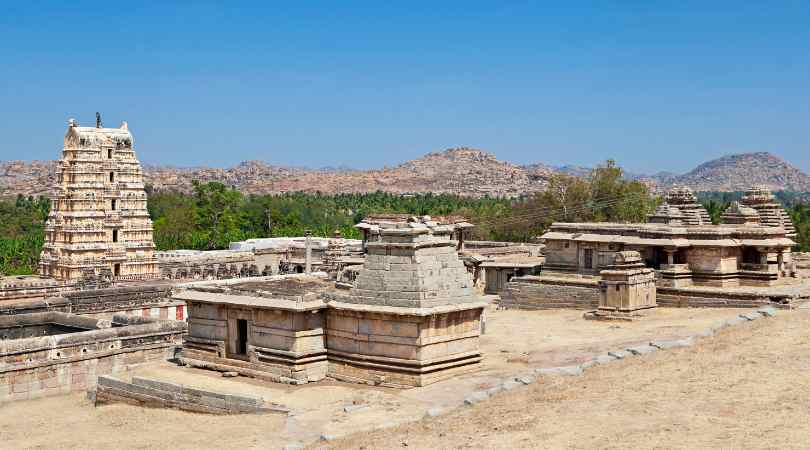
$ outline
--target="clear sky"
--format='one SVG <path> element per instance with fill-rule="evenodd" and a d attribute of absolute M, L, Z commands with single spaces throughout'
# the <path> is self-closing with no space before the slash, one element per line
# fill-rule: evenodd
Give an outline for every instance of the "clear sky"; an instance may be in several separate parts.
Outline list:
<path fill-rule="evenodd" d="M 393 165 L 429 152 L 457 146 L 481 148 L 511 162 L 592 165 L 611 156 L 631 172 L 684 171 L 710 158 L 743 151 L 770 151 L 810 171 L 810 2 L 628 0 L 585 2 L 370 1 L 232 2 L 102 2 L 64 1 L 4 1 L 0 10 L 0 159 L 56 159 L 68 117 L 75 117 L 82 124 L 94 124 L 94 111 L 101 111 L 107 127 L 128 120 L 140 159 L 149 163 L 228 166 L 254 158 L 277 164 L 317 167 L 342 165 L 363 168 Z"/>

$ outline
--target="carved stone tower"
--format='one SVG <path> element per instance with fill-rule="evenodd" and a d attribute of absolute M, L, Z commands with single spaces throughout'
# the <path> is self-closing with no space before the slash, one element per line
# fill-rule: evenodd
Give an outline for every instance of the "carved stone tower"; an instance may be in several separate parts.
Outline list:
<path fill-rule="evenodd" d="M 81 127 L 71 118 L 64 140 L 64 147 L 57 171 L 57 179 L 52 196 L 52 208 L 46 224 L 45 243 L 41 254 L 39 266 L 40 274 L 68 282 L 90 277 L 103 277 L 115 280 L 137 280 L 158 278 L 159 271 L 154 251 L 152 222 L 149 217 L 141 167 L 133 150 L 133 139 L 125 121 L 120 128 L 103 128 L 98 114 L 96 127 Z"/>

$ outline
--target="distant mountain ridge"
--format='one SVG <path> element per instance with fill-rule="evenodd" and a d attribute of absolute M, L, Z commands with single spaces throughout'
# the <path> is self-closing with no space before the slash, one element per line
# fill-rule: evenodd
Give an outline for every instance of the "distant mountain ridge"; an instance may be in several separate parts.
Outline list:
<path fill-rule="evenodd" d="M 156 190 L 173 190 L 191 192 L 192 180 L 217 181 L 236 188 L 246 194 L 271 194 L 287 192 L 320 192 L 328 194 L 383 191 L 402 194 L 434 192 L 473 196 L 491 196 L 514 197 L 544 190 L 550 176 L 558 172 L 576 176 L 587 176 L 591 169 L 579 166 L 552 167 L 541 163 L 521 166 L 497 159 L 493 154 L 477 149 L 462 147 L 427 154 L 420 158 L 402 163 L 392 168 L 357 170 L 340 167 L 315 169 L 274 166 L 261 161 L 246 161 L 229 168 L 192 167 L 184 168 L 156 165 L 144 165 L 145 181 Z M 674 185 L 685 185 L 697 191 L 741 191 L 755 184 L 764 184 L 775 190 L 810 192 L 810 176 L 775 155 L 765 152 L 730 155 L 706 162 L 684 174 L 662 172 L 652 175 L 627 174 L 628 178 L 636 179 L 662 190 Z M 55 178 L 56 161 L 0 161 L 0 195 L 48 195 Z"/>
<path fill-rule="evenodd" d="M 728 155 L 701 164 L 694 169 L 682 175 L 660 174 L 650 177 L 661 185 L 668 186 L 675 184 L 686 185 L 696 191 L 742 191 L 756 184 L 766 185 L 773 190 L 786 190 L 804 192 L 810 191 L 810 177 L 799 169 L 780 158 L 768 152 L 756 152 Z"/>

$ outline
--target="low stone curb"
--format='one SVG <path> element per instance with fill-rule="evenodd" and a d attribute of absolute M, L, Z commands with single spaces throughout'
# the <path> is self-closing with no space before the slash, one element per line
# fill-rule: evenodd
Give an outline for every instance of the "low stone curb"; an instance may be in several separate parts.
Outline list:
<path fill-rule="evenodd" d="M 692 338 L 684 338 L 686 339 L 670 340 L 652 341 L 649 345 L 661 350 L 665 350 L 677 348 L 688 347 L 694 345 L 694 342 Z"/>
<path fill-rule="evenodd" d="M 466 397 L 464 401 L 465 405 L 473 405 L 485 400 L 491 396 L 485 391 L 476 391 Z"/>
<path fill-rule="evenodd" d="M 658 350 L 658 348 L 654 346 L 650 345 L 641 345 L 639 346 L 632 347 L 625 349 L 629 352 L 636 356 L 641 356 L 652 353 Z"/>
<path fill-rule="evenodd" d="M 535 373 L 540 376 L 578 376 L 583 373 L 583 369 L 578 365 L 573 366 L 565 366 L 561 367 L 545 368 L 535 369 Z"/>
<path fill-rule="evenodd" d="M 628 352 L 623 350 L 619 350 L 617 351 L 612 351 L 608 352 L 608 355 L 620 360 L 630 356 L 632 355 Z"/>

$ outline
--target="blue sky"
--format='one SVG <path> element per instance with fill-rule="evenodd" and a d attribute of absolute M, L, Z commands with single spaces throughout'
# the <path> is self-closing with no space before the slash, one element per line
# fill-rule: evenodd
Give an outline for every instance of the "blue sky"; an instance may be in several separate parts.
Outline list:
<path fill-rule="evenodd" d="M 152 163 L 229 166 L 252 158 L 283 165 L 373 167 L 396 164 L 429 152 L 457 146 L 481 148 L 511 162 L 591 165 L 610 157 L 632 172 L 686 171 L 699 163 L 724 154 L 747 151 L 770 151 L 810 171 L 810 2 L 635 1 L 563 2 L 320 2 L 193 2 L 95 2 L 72 1 L 4 2 L 0 19 L 0 159 L 55 159 L 59 154 L 68 117 L 92 125 L 95 111 L 101 111 L 107 127 L 128 120 L 141 161 Z"/>

